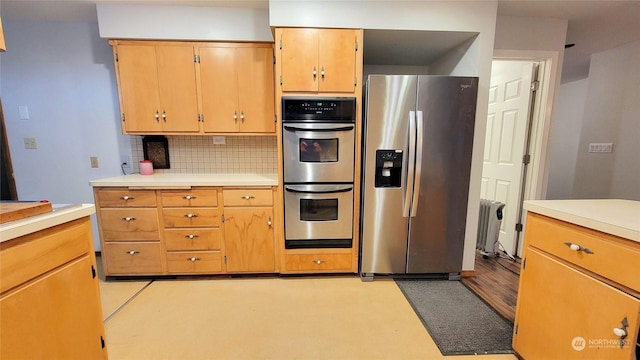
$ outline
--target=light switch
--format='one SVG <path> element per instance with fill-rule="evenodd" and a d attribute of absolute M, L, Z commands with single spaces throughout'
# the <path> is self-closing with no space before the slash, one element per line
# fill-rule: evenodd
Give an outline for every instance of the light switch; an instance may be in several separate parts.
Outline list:
<path fill-rule="evenodd" d="M 26 106 L 19 106 L 19 118 L 22 120 L 26 120 L 30 119 L 29 114 L 28 107 Z"/>

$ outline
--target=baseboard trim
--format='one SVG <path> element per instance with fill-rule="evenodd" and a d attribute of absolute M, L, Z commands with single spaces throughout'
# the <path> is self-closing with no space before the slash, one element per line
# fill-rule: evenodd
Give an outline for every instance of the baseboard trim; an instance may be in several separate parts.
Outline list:
<path fill-rule="evenodd" d="M 475 277 L 475 270 L 465 270 L 461 271 L 461 278 L 471 277 Z"/>

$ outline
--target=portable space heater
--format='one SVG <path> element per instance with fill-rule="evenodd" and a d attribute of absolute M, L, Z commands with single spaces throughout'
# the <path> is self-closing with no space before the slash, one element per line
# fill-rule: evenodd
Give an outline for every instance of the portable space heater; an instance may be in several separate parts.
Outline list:
<path fill-rule="evenodd" d="M 480 252 L 485 258 L 496 253 L 496 246 L 498 242 L 499 233 L 503 216 L 503 209 L 506 204 L 496 201 L 481 199 L 480 204 L 476 249 L 480 251 Z"/>

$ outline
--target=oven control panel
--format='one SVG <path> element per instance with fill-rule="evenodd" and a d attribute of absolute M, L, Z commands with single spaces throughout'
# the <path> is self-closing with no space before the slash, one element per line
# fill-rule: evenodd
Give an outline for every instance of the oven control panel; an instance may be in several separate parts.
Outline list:
<path fill-rule="evenodd" d="M 356 99 L 352 97 L 313 98 L 296 97 L 282 97 L 282 118 L 283 122 L 292 121 L 301 122 L 355 122 L 356 114 Z"/>

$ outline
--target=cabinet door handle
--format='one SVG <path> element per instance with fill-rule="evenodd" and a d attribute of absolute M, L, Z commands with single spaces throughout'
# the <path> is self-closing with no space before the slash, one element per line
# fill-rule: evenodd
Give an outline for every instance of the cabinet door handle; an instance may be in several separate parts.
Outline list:
<path fill-rule="evenodd" d="M 564 244 L 568 246 L 572 251 L 582 251 L 586 253 L 587 254 L 594 254 L 592 251 L 587 248 L 585 248 L 578 244 L 574 244 L 570 242 L 565 242 Z"/>
<path fill-rule="evenodd" d="M 244 113 L 242 110 L 241 114 L 240 119 L 241 117 L 241 121 L 243 124 L 245 119 L 244 118 Z"/>
<path fill-rule="evenodd" d="M 313 76 L 314 82 L 317 76 L 317 71 L 315 65 L 313 68 Z"/>
<path fill-rule="evenodd" d="M 197 234 L 189 234 L 184 236 L 186 237 L 184 238 L 193 239 L 199 237 Z"/>
<path fill-rule="evenodd" d="M 237 113 L 238 112 L 234 112 L 234 122 L 237 123 L 237 117 L 238 119 Z"/>
<path fill-rule="evenodd" d="M 324 68 L 322 65 L 321 72 L 321 77 L 324 81 L 325 73 Z"/>
<path fill-rule="evenodd" d="M 625 346 L 625 338 L 626 338 L 628 334 L 627 332 L 627 328 L 629 325 L 627 317 L 626 317 L 622 319 L 620 328 L 614 328 L 613 331 L 615 335 L 619 337 L 619 343 L 621 349 Z"/>
<path fill-rule="evenodd" d="M 186 195 L 182 197 L 184 198 L 182 199 L 189 200 L 195 199 L 198 197 L 191 195 Z"/>
<path fill-rule="evenodd" d="M 121 219 L 128 222 L 133 221 L 137 219 L 134 217 L 124 217 Z"/>
<path fill-rule="evenodd" d="M 319 265 L 325 262 L 326 261 L 319 259 L 315 259 L 317 260 L 312 260 L 312 262 Z"/>
<path fill-rule="evenodd" d="M 126 196 L 123 196 L 119 199 L 127 201 L 129 200 L 133 200 L 136 198 L 132 196 L 124 195 Z"/>
<path fill-rule="evenodd" d="M 271 217 L 268 217 L 268 222 L 267 222 L 270 229 L 272 226 L 272 222 Z"/>
<path fill-rule="evenodd" d="M 191 213 L 187 213 L 189 214 L 185 214 L 184 217 L 190 218 L 194 218 L 197 217 L 197 214 Z"/>
<path fill-rule="evenodd" d="M 135 250 L 132 250 L 125 252 L 130 255 L 132 255 L 139 254 L 140 252 Z"/>
<path fill-rule="evenodd" d="M 186 259 L 192 262 L 198 261 L 202 259 L 201 258 L 195 257 L 191 257 Z"/>
<path fill-rule="evenodd" d="M 253 199 L 256 197 L 251 195 L 250 195 L 247 195 L 240 197 L 245 200 L 248 200 Z"/>
<path fill-rule="evenodd" d="M 155 114 L 155 118 L 158 123 L 159 121 L 159 111 L 157 110 Z"/>
<path fill-rule="evenodd" d="M 163 110 L 162 115 L 163 121 L 166 122 L 167 118 L 165 110 Z"/>

